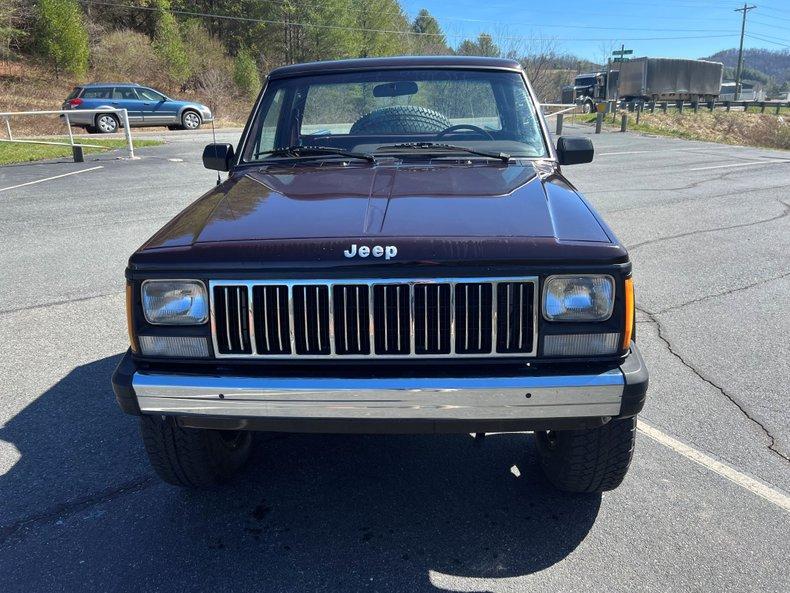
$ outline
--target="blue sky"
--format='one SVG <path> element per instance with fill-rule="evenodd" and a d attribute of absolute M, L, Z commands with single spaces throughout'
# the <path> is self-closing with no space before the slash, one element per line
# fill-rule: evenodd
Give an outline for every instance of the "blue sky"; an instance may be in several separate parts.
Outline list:
<path fill-rule="evenodd" d="M 743 5 L 734 0 L 661 0 L 651 3 L 629 0 L 600 1 L 574 0 L 552 3 L 541 0 L 400 0 L 411 18 L 422 8 L 427 8 L 439 21 L 448 38 L 448 43 L 455 47 L 465 37 L 473 38 L 482 32 L 491 33 L 499 44 L 517 49 L 549 43 L 562 53 L 569 53 L 600 62 L 610 49 L 623 43 L 637 55 L 696 58 L 738 46 L 742 14 L 733 10 Z M 747 36 L 744 46 L 772 49 L 790 49 L 790 0 L 753 0 L 757 8 L 749 12 L 747 19 Z"/>

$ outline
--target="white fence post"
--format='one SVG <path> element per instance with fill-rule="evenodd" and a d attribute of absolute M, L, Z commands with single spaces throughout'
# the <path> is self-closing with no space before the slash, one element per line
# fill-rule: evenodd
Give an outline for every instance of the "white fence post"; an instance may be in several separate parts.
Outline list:
<path fill-rule="evenodd" d="M 4 117 L 9 140 L 13 140 L 13 136 L 11 130 L 9 117 L 8 116 Z"/>
<path fill-rule="evenodd" d="M 129 154 L 129 158 L 134 159 L 134 151 L 129 122 L 128 117 L 128 113 L 126 109 L 122 109 L 122 115 L 125 135 L 127 143 L 127 147 Z"/>
<path fill-rule="evenodd" d="M 71 144 L 72 150 L 74 147 L 74 140 L 71 126 L 70 124 L 69 115 L 66 113 L 64 116 L 69 138 L 70 146 Z"/>

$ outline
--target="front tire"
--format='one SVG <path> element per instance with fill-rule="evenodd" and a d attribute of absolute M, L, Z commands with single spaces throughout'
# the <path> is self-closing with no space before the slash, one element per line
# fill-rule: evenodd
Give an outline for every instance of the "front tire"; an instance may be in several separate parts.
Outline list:
<path fill-rule="evenodd" d="M 598 428 L 578 430 L 535 432 L 539 462 L 548 480 L 560 490 L 578 493 L 593 493 L 611 490 L 619 486 L 625 477 L 630 465 L 635 443 L 636 417 L 622 419 L 615 419 Z"/>
<path fill-rule="evenodd" d="M 190 488 L 208 488 L 227 481 L 243 467 L 249 457 L 251 446 L 252 436 L 250 432 L 242 431 L 227 431 L 187 428 L 179 426 L 174 418 L 144 415 L 140 420 L 140 431 L 151 464 L 161 479 L 173 485 Z"/>
<path fill-rule="evenodd" d="M 95 119 L 95 128 L 100 133 L 112 133 L 117 132 L 120 126 L 117 117 L 111 114 L 98 114 Z"/>
<path fill-rule="evenodd" d="M 194 130 L 198 129 L 202 125 L 202 121 L 198 113 L 191 110 L 187 110 L 182 114 L 181 121 L 181 125 L 183 129 L 190 130 Z"/>

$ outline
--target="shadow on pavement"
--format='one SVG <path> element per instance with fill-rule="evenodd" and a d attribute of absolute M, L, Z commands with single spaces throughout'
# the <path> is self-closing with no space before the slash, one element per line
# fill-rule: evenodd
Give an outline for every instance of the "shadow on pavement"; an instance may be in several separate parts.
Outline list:
<path fill-rule="evenodd" d="M 0 524 L 0 571 L 8 576 L 4 590 L 123 590 L 401 591 L 434 590 L 435 581 L 514 577 L 537 572 L 562 560 L 579 545 L 593 526 L 602 499 L 564 495 L 553 490 L 539 473 L 531 436 L 518 434 L 491 435 L 478 447 L 469 436 L 258 435 L 252 461 L 235 482 L 211 492 L 182 491 L 159 482 L 152 474 L 138 437 L 135 419 L 122 414 L 116 407 L 108 381 L 118 356 L 78 367 L 0 429 L 0 439 L 17 447 L 21 458 L 0 480 L 0 500 L 4 500 Z"/>

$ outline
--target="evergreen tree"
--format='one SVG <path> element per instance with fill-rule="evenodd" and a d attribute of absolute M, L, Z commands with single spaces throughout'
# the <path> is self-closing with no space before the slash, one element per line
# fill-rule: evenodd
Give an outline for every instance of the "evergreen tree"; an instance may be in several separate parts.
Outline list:
<path fill-rule="evenodd" d="M 256 97 L 261 88 L 262 84 L 257 65 L 248 51 L 244 50 L 240 50 L 234 61 L 234 81 L 238 88 L 251 98 Z"/>
<path fill-rule="evenodd" d="M 485 57 L 499 57 L 501 53 L 499 48 L 493 41 L 492 36 L 486 33 L 481 33 L 478 38 L 477 44 L 479 53 L 477 54 Z"/>
<path fill-rule="evenodd" d="M 172 12 L 170 12 L 171 6 L 170 0 L 154 0 L 154 4 L 158 9 L 155 13 L 156 19 L 154 31 L 154 48 L 166 67 L 168 76 L 174 83 L 183 84 L 189 77 L 190 73 L 188 56 L 181 37 L 178 24 Z"/>
<path fill-rule="evenodd" d="M 398 0 L 382 0 L 374 4 L 368 0 L 353 0 L 352 4 L 356 19 L 355 25 L 359 30 L 359 44 L 358 57 L 388 56 L 408 53 L 408 48 L 411 35 L 409 22 Z"/>
<path fill-rule="evenodd" d="M 411 26 L 411 30 L 418 35 L 412 35 L 412 40 L 413 52 L 419 54 L 428 54 L 437 55 L 450 53 L 445 36 L 437 20 L 425 9 L 421 9 Z"/>
<path fill-rule="evenodd" d="M 486 33 L 481 33 L 478 37 L 477 41 L 465 40 L 460 44 L 456 53 L 459 55 L 470 55 L 488 57 L 499 57 L 501 54 L 501 50 L 493 41 L 492 36 Z"/>
<path fill-rule="evenodd" d="M 57 77 L 64 70 L 80 78 L 87 73 L 89 52 L 88 35 L 81 10 L 75 0 L 40 0 L 38 5 L 37 24 L 37 31 L 39 51 L 53 66 Z"/>

